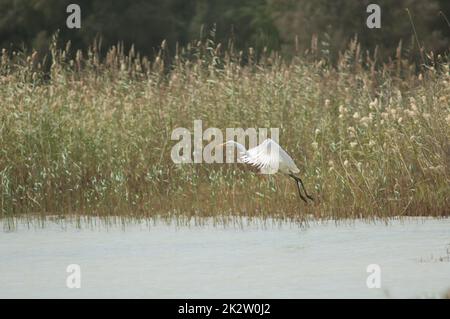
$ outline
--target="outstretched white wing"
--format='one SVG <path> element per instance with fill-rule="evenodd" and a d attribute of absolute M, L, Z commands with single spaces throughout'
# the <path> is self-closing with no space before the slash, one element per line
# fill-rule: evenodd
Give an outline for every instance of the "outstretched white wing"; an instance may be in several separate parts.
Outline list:
<path fill-rule="evenodd" d="M 261 169 L 261 172 L 267 174 L 271 174 L 275 173 L 280 170 L 286 173 L 298 173 L 299 170 L 290 156 L 282 149 L 278 143 L 269 138 L 264 141 L 256 147 L 249 149 L 246 154 L 241 157 L 242 161 L 249 164 Z"/>
<path fill-rule="evenodd" d="M 246 155 L 242 156 L 242 161 L 258 168 L 264 173 L 276 173 L 280 166 L 280 162 L 281 148 L 276 142 L 271 139 L 267 139 L 256 147 L 252 148 L 248 150 Z"/>

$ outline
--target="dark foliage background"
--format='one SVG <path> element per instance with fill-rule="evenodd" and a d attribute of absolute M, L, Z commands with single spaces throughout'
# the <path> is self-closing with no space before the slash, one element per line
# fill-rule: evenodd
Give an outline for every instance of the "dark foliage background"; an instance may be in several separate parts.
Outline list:
<path fill-rule="evenodd" d="M 59 29 L 61 41 L 71 40 L 74 48 L 87 48 L 96 36 L 101 36 L 104 48 L 123 40 L 126 49 L 134 44 L 137 50 L 146 54 L 153 54 L 165 38 L 170 51 L 177 43 L 183 45 L 192 40 L 207 36 L 214 29 L 216 42 L 226 41 L 232 39 L 235 46 L 239 48 L 253 47 L 258 51 L 265 47 L 280 50 L 289 55 L 295 49 L 304 50 L 311 47 L 311 38 L 316 35 L 321 50 L 328 50 L 333 54 L 337 54 L 356 35 L 364 48 L 374 49 L 376 45 L 381 55 L 386 58 L 393 54 L 400 40 L 409 44 L 415 37 L 409 16 L 405 8 L 409 9 L 416 28 L 420 45 L 427 51 L 445 52 L 450 46 L 450 26 L 444 16 L 450 17 L 450 0 L 379 0 L 375 2 L 382 7 L 382 29 L 367 29 L 365 22 L 367 17 L 366 6 L 374 1 L 366 0 L 348 1 L 322 0 L 132 0 L 76 0 L 0 0 L 0 47 L 9 49 L 30 49 L 45 50 L 54 32 Z M 66 8 L 69 3 L 76 3 L 81 6 L 82 16 L 82 27 L 79 31 L 67 29 L 65 22 L 67 17 Z"/>

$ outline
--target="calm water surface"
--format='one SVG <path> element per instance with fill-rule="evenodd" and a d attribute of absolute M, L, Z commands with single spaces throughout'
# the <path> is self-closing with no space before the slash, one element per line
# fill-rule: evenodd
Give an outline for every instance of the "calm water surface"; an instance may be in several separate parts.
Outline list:
<path fill-rule="evenodd" d="M 357 221 L 336 224 L 332 222 L 314 222 L 304 229 L 291 224 L 274 225 L 270 223 L 263 226 L 257 222 L 243 227 L 206 225 L 202 226 L 178 227 L 160 222 L 150 226 L 146 223 L 107 227 L 99 225 L 79 228 L 70 223 L 63 226 L 49 221 L 42 228 L 19 223 L 15 231 L 8 231 L 4 221 L 0 221 L 0 297 L 77 298 L 81 297 L 140 298 L 347 298 L 401 298 L 440 297 L 450 286 L 450 219 L 408 219 L 385 222 L 369 223 Z M 81 289 L 69 289 L 66 285 L 67 274 L 66 269 L 69 264 L 78 264 L 81 268 Z M 368 264 L 378 264 L 381 270 L 381 289 L 369 289 L 366 284 Z"/>

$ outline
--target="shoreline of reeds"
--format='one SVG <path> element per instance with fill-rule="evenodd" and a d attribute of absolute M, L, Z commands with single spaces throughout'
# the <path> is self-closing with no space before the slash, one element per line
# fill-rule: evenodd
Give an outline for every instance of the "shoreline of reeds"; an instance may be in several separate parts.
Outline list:
<path fill-rule="evenodd" d="M 35 53 L 13 53 L 3 50 L 0 62 L 0 218 L 29 215 L 72 215 L 145 217 L 160 216 L 214 217 L 231 216 L 284 218 L 301 220 L 309 216 L 320 219 L 387 218 L 406 216 L 448 217 L 450 213 L 450 80 L 448 60 L 429 54 L 424 65 L 412 64 L 400 48 L 392 62 L 378 63 L 375 55 L 363 52 L 355 40 L 334 66 L 323 56 L 299 55 L 288 61 L 276 53 L 237 52 L 208 40 L 177 49 L 169 67 L 165 62 L 166 49 L 163 42 L 160 52 L 152 59 L 141 56 L 132 49 L 125 54 L 123 47 L 111 47 L 103 57 L 94 46 L 86 52 L 58 48 L 56 42 L 51 48 L 51 66 L 47 71 Z M 179 126 L 191 129 L 196 118 L 202 120 L 204 127 L 280 128 L 280 143 L 295 160 L 307 187 L 317 200 L 307 206 L 298 199 L 294 183 L 281 176 L 261 176 L 249 171 L 241 164 L 173 164 L 169 151 L 176 142 L 170 139 L 171 131 Z"/>

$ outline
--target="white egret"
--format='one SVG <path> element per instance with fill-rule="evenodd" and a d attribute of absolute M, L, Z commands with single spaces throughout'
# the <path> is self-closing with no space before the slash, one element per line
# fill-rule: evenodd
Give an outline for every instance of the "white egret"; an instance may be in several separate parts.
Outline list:
<path fill-rule="evenodd" d="M 305 202 L 307 201 L 300 191 L 300 185 L 301 185 L 308 199 L 313 200 L 313 198 L 308 194 L 301 178 L 293 174 L 298 174 L 300 171 L 293 160 L 287 152 L 283 150 L 279 144 L 272 139 L 268 138 L 259 145 L 248 150 L 241 144 L 234 141 L 228 141 L 218 146 L 227 145 L 231 145 L 236 147 L 239 153 L 238 158 L 243 162 L 256 167 L 261 170 L 262 173 L 269 174 L 280 172 L 294 179 L 297 187 L 300 198 Z"/>

